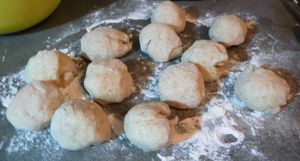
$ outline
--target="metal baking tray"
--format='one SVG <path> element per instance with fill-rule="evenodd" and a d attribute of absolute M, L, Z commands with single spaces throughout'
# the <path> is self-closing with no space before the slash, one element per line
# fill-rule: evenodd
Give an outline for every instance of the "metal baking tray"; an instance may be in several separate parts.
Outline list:
<path fill-rule="evenodd" d="M 73 161 L 78 160 L 82 161 L 89 160 L 114 160 L 118 161 L 125 160 L 147 161 L 166 160 L 239 160 L 248 161 L 252 160 L 293 161 L 300 160 L 300 99 L 295 85 L 295 99 L 285 107 L 282 112 L 274 115 L 268 115 L 254 116 L 254 112 L 235 105 L 233 110 L 229 110 L 227 114 L 237 123 L 236 127 L 243 133 L 244 139 L 239 145 L 227 147 L 221 147 L 214 151 L 208 143 L 206 147 L 197 146 L 197 142 L 189 141 L 155 152 L 145 152 L 130 144 L 124 135 L 104 144 L 93 146 L 84 150 L 74 152 L 61 149 L 46 130 L 39 132 L 16 131 L 8 122 L 5 115 L 6 108 L 0 105 L 0 161 L 29 161 L 33 160 L 46 161 L 54 160 Z M 128 67 L 136 84 L 145 89 L 149 83 L 156 83 L 148 78 L 158 78 L 157 68 L 161 70 L 170 64 L 178 63 L 180 58 L 167 63 L 155 63 L 148 57 L 140 51 L 138 41 L 138 32 L 151 21 L 144 18 L 159 1 L 153 0 L 124 0 L 120 1 L 114 0 L 95 1 L 89 0 L 79 0 L 75 2 L 70 0 L 64 0 L 53 15 L 40 24 L 28 30 L 10 35 L 0 36 L 0 83 L 1 97 L 5 96 L 9 86 L 14 85 L 13 90 L 20 89 L 24 84 L 17 79 L 18 73 L 24 69 L 28 59 L 42 49 L 59 49 L 76 55 L 80 53 L 79 40 L 84 33 L 96 26 L 112 26 L 133 35 L 133 50 L 126 56 L 121 59 Z M 274 68 L 284 68 L 296 85 L 300 82 L 300 43 L 293 31 L 298 27 L 297 23 L 280 2 L 276 0 L 261 1 L 257 0 L 207 0 L 205 1 L 176 1 L 179 5 L 199 16 L 197 24 L 188 23 L 184 32 L 180 34 L 186 48 L 197 39 L 208 39 L 208 27 L 214 17 L 223 14 L 234 14 L 239 16 L 243 19 L 255 23 L 255 27 L 250 30 L 247 41 L 241 46 L 228 49 L 229 56 L 233 61 L 240 62 L 233 65 L 227 74 L 219 81 L 222 85 L 218 88 L 213 84 L 206 84 L 209 92 L 221 92 L 226 93 L 221 96 L 232 102 L 232 92 L 233 84 L 242 67 L 248 64 L 259 66 L 267 64 Z M 105 108 L 107 113 L 115 113 L 122 117 L 130 107 L 138 103 L 146 101 L 156 101 L 160 99 L 155 95 L 146 97 L 145 91 L 137 90 L 133 97 L 121 104 L 115 104 Z M 181 119 L 201 115 L 209 110 L 205 107 L 201 110 L 173 110 Z M 256 121 L 252 126 L 245 123 L 245 117 Z M 155 94 L 155 89 L 146 89 L 151 92 Z M 221 97 L 218 93 L 215 97 Z"/>

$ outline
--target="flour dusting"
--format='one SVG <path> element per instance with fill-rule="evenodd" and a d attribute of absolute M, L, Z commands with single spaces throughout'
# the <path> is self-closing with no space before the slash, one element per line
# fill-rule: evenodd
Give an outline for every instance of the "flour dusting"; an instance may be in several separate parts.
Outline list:
<path fill-rule="evenodd" d="M 216 16 L 217 15 L 213 12 L 207 12 L 206 14 L 202 15 L 200 15 L 200 16 L 196 22 L 197 25 L 203 25 L 209 27 L 212 23 L 214 20 Z"/>
<path fill-rule="evenodd" d="M 170 156 L 176 156 L 177 153 L 183 154 L 189 160 L 198 160 L 203 156 L 212 160 L 217 161 L 221 161 L 230 159 L 229 154 L 231 146 L 238 146 L 242 144 L 245 136 L 237 126 L 237 124 L 232 118 L 228 116 L 228 110 L 233 108 L 231 103 L 225 98 L 220 95 L 212 99 L 209 103 L 205 105 L 205 109 L 208 109 L 202 113 L 201 122 L 201 129 L 196 132 L 192 137 L 184 142 L 174 146 L 171 151 L 172 151 L 171 155 L 169 156 L 163 156 L 163 154 L 158 154 L 161 158 L 165 157 L 172 161 L 178 160 L 178 158 L 173 158 Z M 227 135 L 233 137 L 233 140 L 230 138 L 226 140 Z"/>
<path fill-rule="evenodd" d="M 167 65 L 163 63 L 159 63 L 159 64 L 155 66 L 153 70 L 153 74 L 147 78 L 147 84 L 145 88 L 141 90 L 141 94 L 145 95 L 144 96 L 143 100 L 151 100 L 157 98 L 159 98 L 158 90 L 157 83 L 158 85 L 158 80 L 159 76 L 162 71 L 166 66 Z"/>
<path fill-rule="evenodd" d="M 157 152 L 156 157 L 162 161 L 172 161 L 183 160 L 196 161 L 204 159 L 208 159 L 216 161 L 222 161 L 231 159 L 230 153 L 233 148 L 243 148 L 250 149 L 248 156 L 254 156 L 262 160 L 268 160 L 268 158 L 254 146 L 245 142 L 246 138 L 250 135 L 257 136 L 259 130 L 264 128 L 263 121 L 269 117 L 259 112 L 254 112 L 247 110 L 246 106 L 233 94 L 233 90 L 235 82 L 240 73 L 250 64 L 257 66 L 261 64 L 259 57 L 263 51 L 260 47 L 261 42 L 272 39 L 275 44 L 278 43 L 277 39 L 271 35 L 267 35 L 257 34 L 252 41 L 252 47 L 246 49 L 252 58 L 247 62 L 234 66 L 231 71 L 219 84 L 219 88 L 217 95 L 199 109 L 200 116 L 198 118 L 200 126 L 190 138 L 178 144 L 166 149 Z M 5 143 L 0 140 L 0 149 L 5 148 L 6 155 L 11 155 L 30 152 L 39 149 L 42 153 L 43 160 L 47 160 L 50 158 L 61 159 L 64 155 L 62 150 L 56 142 L 52 138 L 48 130 L 34 132 L 17 130 L 10 138 L 6 138 Z M 116 16 L 118 11 L 114 9 L 115 5 L 108 6 L 112 11 L 107 13 L 116 18 L 101 18 L 106 16 L 102 9 L 91 14 L 85 17 L 84 22 L 87 24 L 82 28 L 77 28 L 71 25 L 69 31 L 62 31 L 61 35 L 55 38 L 49 37 L 45 40 L 47 44 L 46 48 L 51 48 L 52 45 L 56 45 L 66 38 L 83 30 L 88 32 L 101 25 L 115 23 L 125 23 L 129 20 L 146 20 L 150 18 L 151 10 L 157 4 L 145 0 L 136 2 L 138 7 L 133 8 L 127 15 Z M 24 70 L 17 73 L 1 77 L 0 80 L 0 87 L 1 91 L 0 98 L 3 107 L 7 107 L 19 89 L 25 85 L 24 78 Z M 147 77 L 145 86 L 140 89 L 143 101 L 149 101 L 159 99 L 157 86 L 160 74 L 170 64 L 166 63 L 154 63 L 151 75 Z M 127 140 L 124 134 L 120 134 L 117 139 L 113 140 L 101 145 L 95 146 L 90 149 L 96 151 L 92 155 L 98 154 L 97 148 L 106 150 L 107 153 L 114 154 L 114 152 L 123 154 L 126 160 L 131 160 L 135 157 L 131 149 L 135 147 L 129 143 L 123 143 Z M 208 12 L 197 19 L 196 25 L 210 26 L 217 14 L 213 12 Z M 76 54 L 72 47 L 68 47 L 61 46 L 57 48 L 62 52 L 67 53 L 71 56 Z M 237 15 L 244 17 L 249 20 L 256 21 L 258 17 L 249 13 L 237 13 Z M 0 109 L 0 116 L 4 121 L 5 109 Z M 117 159 L 118 155 L 109 155 L 108 158 L 112 160 Z M 268 44 L 271 50 L 275 51 L 274 44 Z M 172 63 L 177 63 L 181 60 L 177 59 Z M 240 122 L 246 125 L 241 128 Z M 6 59 L 2 57 L 2 62 Z M 244 128 L 249 131 L 246 133 Z"/>
<path fill-rule="evenodd" d="M 62 153 L 59 146 L 53 139 L 50 135 L 49 132 L 49 128 L 48 130 L 38 131 L 29 131 L 17 130 L 10 140 L 9 144 L 5 149 L 7 153 L 12 155 L 15 153 L 22 153 L 30 151 L 34 148 L 38 148 L 41 149 L 42 153 L 41 155 L 44 160 L 48 159 L 47 158 L 55 156 L 54 158 L 58 159 L 57 160 L 61 158 L 62 154 Z"/>
<path fill-rule="evenodd" d="M 251 150 L 251 154 L 254 156 L 263 160 L 268 160 L 268 158 L 261 152 L 257 150 L 257 147 L 256 147 L 252 149 Z"/>
<path fill-rule="evenodd" d="M 196 25 L 203 25 L 207 27 L 209 27 L 213 22 L 216 17 L 219 16 L 218 14 L 212 11 L 213 12 L 208 12 L 202 15 L 200 15 L 196 22 Z M 257 23 L 257 16 L 253 15 L 253 13 L 245 12 L 247 13 L 242 12 L 238 12 L 233 15 L 236 15 L 240 17 L 245 21 L 248 21 L 252 23 Z"/>
<path fill-rule="evenodd" d="M 85 20 L 89 24 L 91 24 L 85 27 L 87 32 L 89 32 L 95 28 L 106 24 L 119 23 L 123 22 L 126 20 L 145 20 L 150 18 L 152 8 L 156 3 L 151 2 L 151 3 L 144 0 L 140 1 L 137 1 L 136 4 L 139 7 L 131 8 L 134 10 L 125 15 L 123 15 L 116 18 L 110 19 L 103 19 L 99 18 L 102 12 L 102 10 L 99 11 L 87 16 Z M 112 15 L 116 14 L 115 12 L 111 12 Z"/>
<path fill-rule="evenodd" d="M 20 72 L 14 74 L 1 77 L 0 82 L 0 89 L 1 91 L 0 96 L 0 100 L 2 104 L 3 107 L 8 107 L 13 97 L 15 96 L 19 89 L 25 85 L 24 75 L 24 71 L 20 71 Z"/>

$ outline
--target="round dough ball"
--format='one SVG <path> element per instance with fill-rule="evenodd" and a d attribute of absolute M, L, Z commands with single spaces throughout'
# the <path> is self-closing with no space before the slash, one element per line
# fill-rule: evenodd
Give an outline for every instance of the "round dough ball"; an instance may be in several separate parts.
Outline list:
<path fill-rule="evenodd" d="M 66 55 L 58 51 L 52 50 L 53 51 L 42 50 L 44 51 L 39 51 L 36 55 L 30 58 L 25 68 L 25 79 L 27 83 L 29 83 L 38 80 L 53 81 L 59 86 L 65 86 L 69 84 L 74 78 L 76 75 L 77 71 L 76 66 L 72 59 Z"/>
<path fill-rule="evenodd" d="M 84 82 L 84 85 L 89 94 L 98 102 L 102 104 L 113 103 L 117 103 L 122 101 L 126 98 L 130 96 L 134 90 L 132 78 L 130 74 L 127 69 L 126 65 L 121 61 L 117 59 L 112 59 L 108 60 L 97 60 L 89 64 L 87 68 L 86 75 Z"/>
<path fill-rule="evenodd" d="M 45 128 L 49 126 L 52 116 L 55 110 L 63 103 L 64 99 L 62 94 L 58 88 L 51 82 L 41 81 L 34 81 L 21 89 L 13 99 L 8 108 L 6 114 L 8 120 L 14 127 L 18 129 L 29 130 L 40 130 Z"/>
<path fill-rule="evenodd" d="M 240 19 L 236 16 L 230 15 L 225 15 L 223 16 L 218 16 L 213 22 L 209 30 L 209 37 L 213 40 L 222 43 L 226 46 L 230 47 L 231 46 L 238 45 L 244 42 L 245 38 L 246 38 L 247 28 L 246 24 Z"/>
<path fill-rule="evenodd" d="M 191 63 L 184 62 L 178 64 L 167 67 L 163 72 L 160 77 L 158 86 L 159 90 L 160 99 L 168 104 L 173 107 L 180 109 L 186 109 L 197 108 L 204 97 L 205 93 L 205 89 L 204 84 L 203 77 L 197 66 Z"/>
<path fill-rule="evenodd" d="M 141 50 L 149 55 L 154 61 L 161 62 L 165 62 L 181 55 L 182 51 L 182 43 L 179 37 L 173 29 L 169 26 L 164 24 L 158 23 L 148 24 L 145 28 L 144 27 L 140 33 L 139 38 Z"/>
<path fill-rule="evenodd" d="M 185 12 L 179 7 L 174 3 L 170 1 L 163 1 L 165 2 L 161 2 L 152 12 L 151 21 L 153 23 L 163 23 L 169 25 L 177 32 L 181 32 L 184 30 L 185 26 Z"/>
<path fill-rule="evenodd" d="M 170 123 L 167 118 L 170 114 L 170 110 L 167 104 L 162 103 L 158 102 L 152 103 L 145 103 L 137 105 L 130 109 L 126 115 L 124 121 L 124 130 L 127 137 L 131 143 L 144 150 L 151 151 L 159 150 L 168 146 L 169 145 Z"/>
<path fill-rule="evenodd" d="M 98 27 L 92 31 L 87 33 L 82 37 L 80 41 L 81 43 L 81 50 L 86 54 L 89 59 L 89 60 L 93 61 L 99 59 L 109 59 L 123 56 L 127 53 L 132 49 L 132 44 L 130 41 L 129 36 L 125 33 L 116 29 L 107 27 Z"/>
<path fill-rule="evenodd" d="M 108 118 L 106 114 L 98 104 L 90 102 L 86 100 L 71 100 L 73 101 L 68 101 L 61 105 L 54 114 L 52 121 L 51 120 L 50 132 L 52 136 L 59 144 L 63 148 L 70 150 L 79 150 L 95 144 L 102 143 L 110 139 L 111 135 L 111 129 Z"/>
<path fill-rule="evenodd" d="M 290 93 L 290 89 L 289 86 L 285 80 L 276 74 L 272 71 L 267 69 L 261 68 L 254 70 L 252 66 L 244 71 L 237 80 L 234 91 L 237 96 L 250 108 L 254 110 L 265 112 L 276 113 L 280 111 L 280 107 L 286 104 Z"/>
<path fill-rule="evenodd" d="M 186 62 L 186 61 L 194 63 L 198 65 L 199 69 L 203 75 L 204 79 L 204 81 L 208 82 L 217 80 L 221 75 L 221 70 L 219 70 L 216 66 L 228 60 L 228 57 L 226 49 L 224 46 L 216 42 L 207 40 L 198 40 L 189 48 L 185 51 L 181 58 L 182 62 Z"/>

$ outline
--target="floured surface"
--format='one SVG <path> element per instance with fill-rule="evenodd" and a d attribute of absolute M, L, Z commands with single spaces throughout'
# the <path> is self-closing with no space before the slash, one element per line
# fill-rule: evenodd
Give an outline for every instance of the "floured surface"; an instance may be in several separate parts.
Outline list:
<path fill-rule="evenodd" d="M 229 49 L 229 54 L 233 65 L 228 75 L 214 85 L 206 84 L 208 89 L 209 101 L 197 110 L 186 111 L 172 110 L 173 114 L 178 114 L 178 119 L 181 123 L 177 130 L 177 141 L 186 140 L 169 148 L 156 152 L 143 152 L 128 142 L 123 133 L 115 139 L 101 145 L 94 146 L 83 151 L 73 152 L 62 150 L 50 135 L 48 130 L 37 132 L 16 131 L 7 121 L 5 115 L 6 107 L 19 88 L 25 85 L 22 71 L 30 55 L 34 55 L 36 51 L 28 52 L 29 44 L 22 51 L 29 53 L 22 58 L 22 63 L 15 68 L 15 64 L 8 63 L 16 72 L 1 74 L 0 83 L 1 92 L 0 97 L 2 105 L 0 109 L 0 160 L 107 160 L 159 160 L 163 161 L 192 160 L 212 160 L 216 161 L 231 160 L 300 160 L 299 152 L 300 121 L 299 96 L 280 113 L 275 115 L 268 115 L 248 110 L 233 94 L 233 87 L 237 77 L 248 64 L 259 66 L 265 64 L 270 64 L 274 67 L 283 67 L 289 71 L 296 80 L 300 81 L 300 58 L 299 54 L 300 50 L 290 30 L 291 26 L 295 23 L 281 7 L 279 2 L 257 2 L 262 4 L 258 6 L 253 2 L 224 1 L 224 2 L 203 1 L 199 2 L 180 2 L 183 7 L 194 7 L 198 9 L 199 17 L 194 24 L 188 24 L 186 31 L 180 34 L 187 48 L 196 39 L 207 38 L 207 30 L 215 16 L 226 13 L 239 15 L 243 20 L 255 21 L 256 27 L 247 42 L 240 47 Z M 32 35 L 32 39 L 38 39 L 41 41 L 34 42 L 40 49 L 47 48 L 55 48 L 75 56 L 80 52 L 79 39 L 86 32 L 98 26 L 112 26 L 132 34 L 134 50 L 122 59 L 129 68 L 129 72 L 133 75 L 136 91 L 132 98 L 121 104 L 112 105 L 104 108 L 110 115 L 116 131 L 122 131 L 122 118 L 128 109 L 134 105 L 145 101 L 158 100 L 157 82 L 162 70 L 172 63 L 179 63 L 179 58 L 168 63 L 155 63 L 144 54 L 139 51 L 138 32 L 148 23 L 149 13 L 157 1 L 118 1 L 85 16 L 57 28 L 52 33 L 38 38 L 34 38 L 36 33 Z M 12 59 L 5 54 L 17 54 L 12 47 L 0 47 L 3 65 Z M 254 11 L 256 8 L 265 12 Z M 267 8 L 272 4 L 274 9 Z"/>

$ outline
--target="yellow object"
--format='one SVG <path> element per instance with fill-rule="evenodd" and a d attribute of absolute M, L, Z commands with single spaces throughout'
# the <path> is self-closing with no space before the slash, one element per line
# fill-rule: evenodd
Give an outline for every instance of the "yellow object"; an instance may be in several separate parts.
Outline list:
<path fill-rule="evenodd" d="M 0 0 L 0 34 L 4 34 L 9 33 L 20 31 L 24 29 L 28 28 L 40 22 L 49 16 L 56 8 L 60 2 L 60 0 Z"/>

